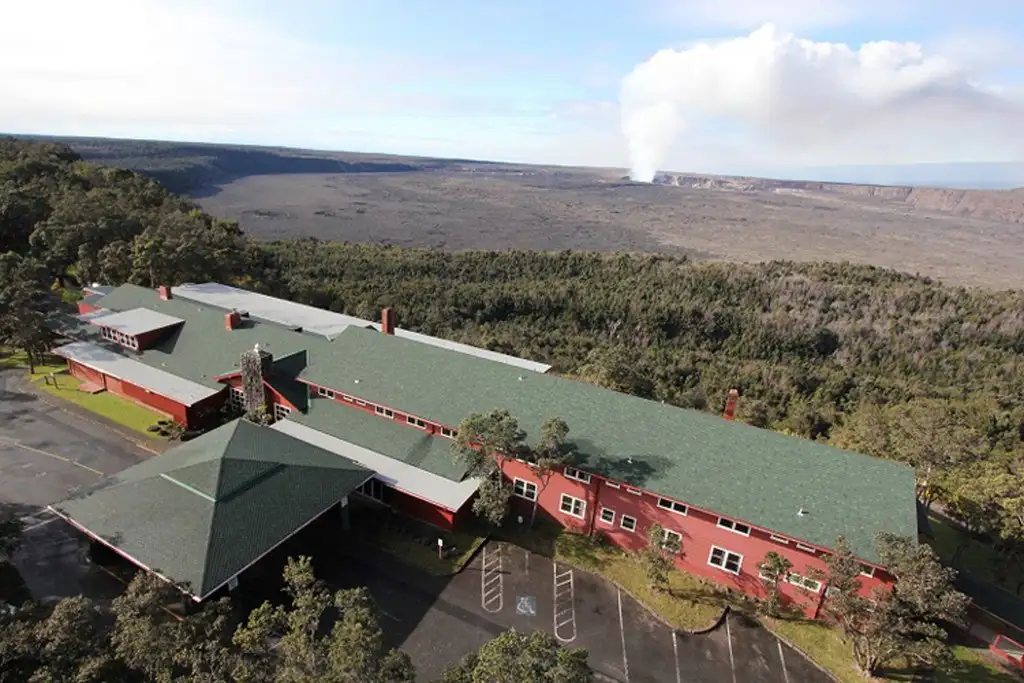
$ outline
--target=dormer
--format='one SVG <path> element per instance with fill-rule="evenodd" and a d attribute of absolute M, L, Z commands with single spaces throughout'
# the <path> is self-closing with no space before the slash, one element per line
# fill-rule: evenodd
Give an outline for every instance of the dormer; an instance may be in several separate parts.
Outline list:
<path fill-rule="evenodd" d="M 129 349 L 141 351 L 151 346 L 153 342 L 163 336 L 166 331 L 183 323 L 182 319 L 145 308 L 136 308 L 127 311 L 112 313 L 95 318 L 91 322 L 101 328 L 101 337 Z"/>

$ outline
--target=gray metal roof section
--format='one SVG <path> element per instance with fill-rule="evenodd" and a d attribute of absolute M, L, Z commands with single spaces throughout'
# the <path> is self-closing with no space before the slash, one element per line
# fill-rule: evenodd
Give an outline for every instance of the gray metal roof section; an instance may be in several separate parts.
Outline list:
<path fill-rule="evenodd" d="M 115 312 L 103 308 L 99 308 L 95 310 L 87 313 L 77 315 L 78 319 L 84 322 L 92 322 L 107 316 L 115 315 Z"/>
<path fill-rule="evenodd" d="M 108 285 L 103 285 L 98 283 L 94 283 L 83 287 L 83 291 L 92 294 L 97 294 L 102 296 L 108 294 L 113 291 L 116 287 Z"/>
<path fill-rule="evenodd" d="M 289 327 L 301 327 L 304 331 L 331 339 L 352 325 L 367 327 L 371 322 L 362 319 L 317 308 L 218 283 L 186 284 L 172 288 L 172 296 L 221 309 L 247 312 L 252 319 L 279 324 Z"/>
<path fill-rule="evenodd" d="M 188 406 L 215 395 L 223 389 L 207 387 L 131 359 L 92 343 L 79 341 L 67 344 L 54 350 L 55 355 L 71 360 L 110 376 L 133 384 L 175 401 L 183 405 Z"/>
<path fill-rule="evenodd" d="M 380 322 L 374 322 L 217 283 L 187 284 L 172 288 L 172 296 L 223 309 L 245 311 L 254 319 L 294 327 L 301 327 L 304 331 L 333 339 L 350 326 L 380 330 Z M 395 336 L 425 344 L 517 367 L 535 372 L 544 373 L 551 369 L 549 365 L 399 328 L 395 328 Z"/>
<path fill-rule="evenodd" d="M 374 477 L 394 488 L 452 511 L 458 511 L 479 488 L 480 479 L 471 478 L 456 482 L 400 461 L 324 433 L 285 418 L 273 424 L 272 428 L 292 437 L 351 460 L 375 472 Z"/>
<path fill-rule="evenodd" d="M 167 328 L 184 322 L 182 319 L 146 308 L 135 308 L 127 311 L 115 313 L 107 312 L 108 314 L 92 320 L 103 326 L 112 328 L 125 334 L 135 336 Z"/>

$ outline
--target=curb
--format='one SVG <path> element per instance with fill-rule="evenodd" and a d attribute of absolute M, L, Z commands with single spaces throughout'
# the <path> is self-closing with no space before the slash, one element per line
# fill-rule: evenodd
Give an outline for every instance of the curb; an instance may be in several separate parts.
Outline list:
<path fill-rule="evenodd" d="M 810 655 L 805 651 L 794 643 L 771 628 L 762 619 L 756 619 L 759 624 L 768 632 L 799 654 L 816 668 L 832 680 L 838 682 L 840 679 L 832 672 L 819 663 Z M 871 679 L 865 677 L 864 681 L 870 681 Z"/>

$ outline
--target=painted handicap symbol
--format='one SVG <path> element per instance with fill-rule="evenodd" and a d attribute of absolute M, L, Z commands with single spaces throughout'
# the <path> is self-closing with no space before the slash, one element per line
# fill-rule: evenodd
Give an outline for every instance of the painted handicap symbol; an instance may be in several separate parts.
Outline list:
<path fill-rule="evenodd" d="M 533 596 L 519 596 L 517 599 L 517 606 L 516 610 L 518 615 L 536 616 L 536 598 Z"/>

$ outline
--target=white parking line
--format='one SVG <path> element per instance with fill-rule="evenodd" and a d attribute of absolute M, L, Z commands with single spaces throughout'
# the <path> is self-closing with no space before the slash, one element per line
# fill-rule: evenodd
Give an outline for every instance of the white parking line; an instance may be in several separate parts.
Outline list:
<path fill-rule="evenodd" d="M 555 637 L 561 641 L 567 643 L 574 641 L 577 635 L 575 609 L 573 569 L 569 569 L 560 573 L 556 562 L 552 562 L 553 570 L 554 611 L 553 620 Z"/>
<path fill-rule="evenodd" d="M 625 679 L 625 683 L 629 683 L 629 673 L 628 660 L 626 650 L 623 615 L 622 606 L 621 589 L 617 589 L 618 603 L 618 608 L 621 640 L 623 651 L 623 658 Z"/>
<path fill-rule="evenodd" d="M 42 527 L 56 521 L 57 517 L 53 516 L 48 519 L 44 520 L 23 528 L 21 532 L 28 532 Z"/>
<path fill-rule="evenodd" d="M 737 683 L 736 673 L 734 659 L 731 637 L 731 630 L 729 624 L 729 619 L 727 614 L 726 619 L 726 626 L 730 663 L 732 674 L 732 679 L 733 683 Z"/>
<path fill-rule="evenodd" d="M 782 646 L 781 641 L 777 639 L 777 642 L 780 659 L 781 660 L 785 683 L 789 683 L 788 671 L 786 666 L 784 654 Z"/>
<path fill-rule="evenodd" d="M 672 630 L 672 640 L 674 656 L 677 683 L 682 683 L 681 674 L 679 664 L 678 648 L 677 639 L 677 634 L 675 630 Z"/>
<path fill-rule="evenodd" d="M 500 612 L 503 606 L 503 582 L 502 559 L 503 555 L 501 545 L 491 546 L 489 544 L 484 546 L 481 555 L 481 605 L 484 610 L 491 613 Z M 490 547 L 491 553 L 487 552 Z"/>

